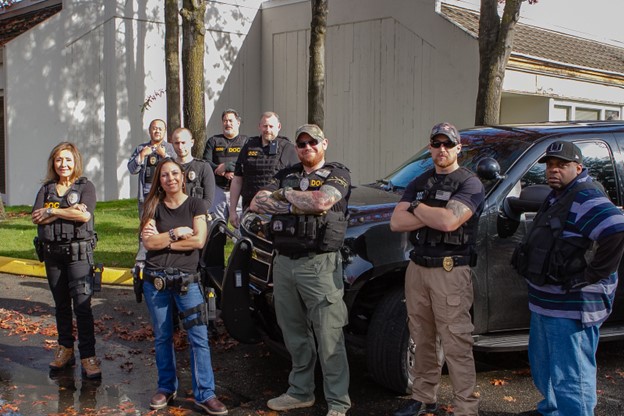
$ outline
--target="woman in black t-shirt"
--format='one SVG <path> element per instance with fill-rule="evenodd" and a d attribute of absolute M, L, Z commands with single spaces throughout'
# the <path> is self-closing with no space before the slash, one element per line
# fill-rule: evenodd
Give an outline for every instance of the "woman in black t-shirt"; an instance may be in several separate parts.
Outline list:
<path fill-rule="evenodd" d="M 200 287 L 198 270 L 199 250 L 204 246 L 207 235 L 206 213 L 208 208 L 202 199 L 187 196 L 184 192 L 185 180 L 182 166 L 171 159 L 164 159 L 156 167 L 153 185 L 146 200 L 140 229 L 143 243 L 147 250 L 146 265 L 143 273 L 144 283 L 143 288 L 147 306 L 151 317 L 155 339 L 156 360 L 158 371 L 158 388 L 149 405 L 153 409 L 165 408 L 175 397 L 178 387 L 173 340 L 173 329 L 172 310 L 174 302 L 183 316 L 182 321 L 187 332 L 190 345 L 193 394 L 197 406 L 212 415 L 227 415 L 227 408 L 217 399 L 208 341 L 207 322 L 203 313 L 204 297 Z"/>

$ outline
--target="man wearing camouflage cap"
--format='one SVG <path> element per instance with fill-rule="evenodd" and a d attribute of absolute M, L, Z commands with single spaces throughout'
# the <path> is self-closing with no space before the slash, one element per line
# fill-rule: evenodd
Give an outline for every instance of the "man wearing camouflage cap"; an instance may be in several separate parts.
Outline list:
<path fill-rule="evenodd" d="M 430 135 L 429 147 L 435 167 L 421 175 L 408 184 L 401 200 L 394 210 L 390 225 L 394 232 L 410 232 L 410 240 L 414 246 L 405 276 L 405 293 L 410 335 L 417 344 L 412 370 L 414 378 L 411 399 L 393 416 L 411 416 L 437 412 L 437 394 L 443 362 L 439 358 L 438 336 L 442 345 L 454 393 L 453 406 L 455 416 L 478 416 L 478 399 L 474 393 L 476 385 L 476 374 L 472 349 L 472 324 L 470 310 L 473 300 L 473 291 L 470 268 L 476 264 L 475 246 L 478 220 L 483 207 L 484 189 L 479 179 L 470 171 L 459 166 L 457 158 L 462 146 L 459 133 L 453 125 L 445 122 L 434 126 Z"/>
<path fill-rule="evenodd" d="M 350 191 L 350 174 L 346 167 L 338 163 L 325 163 L 325 154 L 328 142 L 318 125 L 305 124 L 296 131 L 296 148 L 300 163 L 279 171 L 270 183 L 253 198 L 249 209 L 259 213 L 272 214 L 269 230 L 273 245 L 277 252 L 273 265 L 274 296 L 277 319 L 284 336 L 285 344 L 291 356 L 292 365 L 287 392 L 267 402 L 269 408 L 280 411 L 308 407 L 314 405 L 314 372 L 317 354 L 315 340 L 318 345 L 318 355 L 323 373 L 324 393 L 329 408 L 327 416 L 344 416 L 350 407 L 349 388 L 349 371 L 343 331 L 348 319 L 347 308 L 343 301 L 342 259 L 339 251 L 347 228 L 347 208 Z"/>

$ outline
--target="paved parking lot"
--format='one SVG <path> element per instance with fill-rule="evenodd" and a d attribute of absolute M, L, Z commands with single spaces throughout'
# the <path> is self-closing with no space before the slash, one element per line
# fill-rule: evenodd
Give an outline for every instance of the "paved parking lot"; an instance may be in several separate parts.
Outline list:
<path fill-rule="evenodd" d="M 144 303 L 136 304 L 131 288 L 106 286 L 94 300 L 98 357 L 102 358 L 103 378 L 99 383 L 82 381 L 79 366 L 53 377 L 47 372 L 55 337 L 50 331 L 54 324 L 52 301 L 45 279 L 4 274 L 0 274 L 0 415 L 148 415 L 195 415 L 191 399 L 190 373 L 187 369 L 188 353 L 185 349 L 178 353 L 179 372 L 181 387 L 173 407 L 150 413 L 148 402 L 156 387 L 156 374 L 148 316 Z M 283 392 L 287 387 L 289 362 L 263 344 L 243 345 L 235 342 L 219 327 L 219 334 L 211 340 L 214 367 L 219 394 L 234 416 L 277 415 L 266 407 L 266 400 Z M 499 354 L 477 354 L 478 370 L 478 390 L 481 397 L 481 415 L 516 415 L 534 409 L 539 396 L 532 384 L 525 352 Z M 352 410 L 348 414 L 354 416 L 374 415 L 378 416 L 389 415 L 407 398 L 379 387 L 368 377 L 361 352 L 350 350 Z M 624 341 L 602 345 L 599 351 L 599 401 L 596 416 L 624 415 Z M 312 408 L 281 413 L 291 416 L 324 416 L 327 411 L 319 378 L 317 384 L 317 404 Z M 439 402 L 445 405 L 451 402 L 451 389 L 447 377 L 443 376 Z"/>

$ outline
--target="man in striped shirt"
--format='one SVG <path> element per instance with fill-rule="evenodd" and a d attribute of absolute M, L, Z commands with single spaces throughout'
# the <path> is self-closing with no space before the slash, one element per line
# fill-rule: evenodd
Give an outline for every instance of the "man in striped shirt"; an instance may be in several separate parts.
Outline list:
<path fill-rule="evenodd" d="M 513 264 L 527 280 L 531 317 L 529 347 L 529 357 L 534 383 L 544 398 L 536 407 L 541 415 L 593 415 L 596 404 L 596 352 L 599 336 L 599 328 L 611 312 L 618 280 L 617 270 L 624 250 L 624 215 L 606 196 L 598 183 L 594 182 L 582 165 L 582 153 L 574 143 L 558 141 L 551 144 L 538 163 L 546 163 L 546 180 L 552 190 L 533 221 L 533 225 L 514 255 Z"/>

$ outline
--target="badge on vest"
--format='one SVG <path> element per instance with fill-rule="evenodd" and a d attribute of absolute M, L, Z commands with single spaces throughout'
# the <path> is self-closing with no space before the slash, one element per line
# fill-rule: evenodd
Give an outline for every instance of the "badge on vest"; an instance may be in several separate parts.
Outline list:
<path fill-rule="evenodd" d="M 450 191 L 437 190 L 436 192 L 435 199 L 438 200 L 445 201 L 449 201 L 452 195 Z"/>
<path fill-rule="evenodd" d="M 195 172 L 191 170 L 191 171 L 188 172 L 188 177 L 190 181 L 194 181 L 195 180 L 197 176 Z"/>
<path fill-rule="evenodd" d="M 157 157 L 155 156 L 150 156 L 149 160 L 149 164 L 152 165 L 156 165 L 157 163 Z"/>
<path fill-rule="evenodd" d="M 79 195 L 77 191 L 73 191 L 69 193 L 67 197 L 67 200 L 70 205 L 75 205 L 79 200 Z"/>
<path fill-rule="evenodd" d="M 301 191 L 306 191 L 309 187 L 309 183 L 310 185 L 309 179 L 306 177 L 305 177 L 300 180 L 299 187 Z"/>

